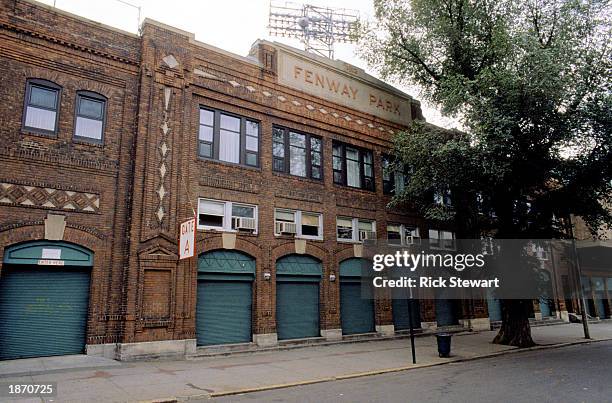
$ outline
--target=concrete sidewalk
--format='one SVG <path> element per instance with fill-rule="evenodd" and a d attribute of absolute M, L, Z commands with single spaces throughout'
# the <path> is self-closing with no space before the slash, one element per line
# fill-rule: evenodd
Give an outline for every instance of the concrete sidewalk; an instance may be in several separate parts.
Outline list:
<path fill-rule="evenodd" d="M 91 361 L 87 368 L 87 359 L 63 358 L 76 361 L 81 368 L 59 369 L 62 365 L 48 365 L 41 373 L 41 363 L 35 364 L 36 360 L 19 360 L 0 363 L 0 382 L 31 383 L 58 382 L 58 396 L 52 400 L 62 402 L 118 402 L 152 400 L 186 400 L 190 398 L 215 396 L 242 391 L 257 390 L 333 380 L 442 364 L 500 354 L 518 352 L 516 348 L 491 344 L 495 331 L 454 335 L 452 342 L 452 357 L 446 359 L 438 358 L 435 337 L 416 338 L 417 365 L 411 363 L 410 343 L 408 338 L 318 346 L 297 349 L 214 357 L 203 357 L 195 360 L 118 363 L 114 361 Z M 542 347 L 584 342 L 581 324 L 557 325 L 532 328 L 534 340 Z M 612 322 L 603 322 L 591 325 L 591 334 L 594 340 L 612 339 Z M 40 402 L 40 398 L 28 400 Z"/>

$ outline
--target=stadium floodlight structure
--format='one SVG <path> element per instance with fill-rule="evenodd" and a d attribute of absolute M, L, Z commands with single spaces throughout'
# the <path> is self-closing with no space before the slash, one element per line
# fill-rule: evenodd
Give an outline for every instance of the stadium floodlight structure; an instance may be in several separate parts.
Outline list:
<path fill-rule="evenodd" d="M 356 43 L 356 36 L 359 19 L 359 11 L 347 9 L 336 9 L 328 7 L 322 7 L 305 4 L 301 5 L 296 3 L 271 1 L 270 6 L 268 30 L 271 36 L 298 38 L 304 43 L 305 50 L 332 59 L 334 55 L 334 43 Z"/>

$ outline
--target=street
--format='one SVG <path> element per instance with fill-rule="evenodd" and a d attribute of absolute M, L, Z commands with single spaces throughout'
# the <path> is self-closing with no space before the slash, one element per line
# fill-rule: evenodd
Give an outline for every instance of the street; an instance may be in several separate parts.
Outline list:
<path fill-rule="evenodd" d="M 596 343 L 507 355 L 478 360 L 375 376 L 357 378 L 349 380 L 323 383 L 213 399 L 218 402 L 275 401 L 304 402 L 341 401 L 348 402 L 551 402 L 612 402 L 612 340 Z"/>

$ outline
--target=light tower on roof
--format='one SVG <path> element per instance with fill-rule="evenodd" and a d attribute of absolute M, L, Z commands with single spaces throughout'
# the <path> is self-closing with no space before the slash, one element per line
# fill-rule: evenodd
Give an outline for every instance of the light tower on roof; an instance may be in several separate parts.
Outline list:
<path fill-rule="evenodd" d="M 359 14 L 358 10 L 342 9 L 336 9 L 328 7 L 321 7 L 305 4 L 301 5 L 295 3 L 270 1 L 270 6 L 268 30 L 271 36 L 298 38 L 304 45 L 306 51 L 333 59 L 334 55 L 334 43 L 356 43 L 356 35 L 359 19 Z"/>

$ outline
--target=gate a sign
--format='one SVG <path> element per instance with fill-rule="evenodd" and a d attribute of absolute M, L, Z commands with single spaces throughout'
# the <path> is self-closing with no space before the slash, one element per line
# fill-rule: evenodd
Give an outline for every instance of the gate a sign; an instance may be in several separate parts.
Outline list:
<path fill-rule="evenodd" d="M 194 256 L 194 252 L 195 230 L 196 224 L 195 217 L 184 222 L 180 226 L 179 251 L 179 259 L 189 258 Z"/>

